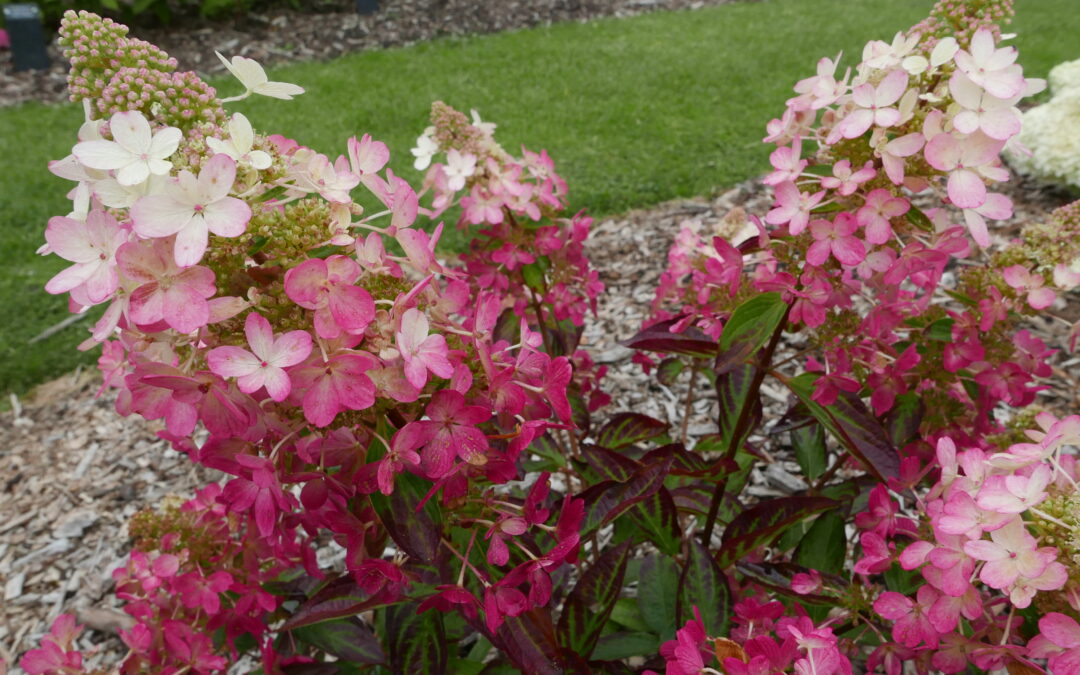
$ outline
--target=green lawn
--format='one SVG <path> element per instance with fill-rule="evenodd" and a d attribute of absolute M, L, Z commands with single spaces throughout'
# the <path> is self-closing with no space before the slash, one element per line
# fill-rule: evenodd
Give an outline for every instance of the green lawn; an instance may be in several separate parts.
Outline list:
<path fill-rule="evenodd" d="M 485 119 L 499 123 L 498 137 L 506 147 L 548 148 L 570 185 L 572 205 L 603 215 L 678 197 L 707 194 L 761 172 L 767 165 L 767 148 L 760 143 L 765 122 L 779 114 L 795 80 L 813 73 L 817 59 L 844 50 L 852 64 L 867 38 L 886 39 L 920 19 L 931 5 L 930 0 L 770 0 L 697 10 L 557 26 L 467 39 L 446 39 L 407 48 L 352 55 L 330 63 L 299 64 L 274 71 L 272 78 L 301 84 L 309 92 L 290 103 L 264 99 L 236 104 L 258 129 L 286 134 L 322 151 L 340 154 L 347 136 L 367 132 L 391 145 L 394 170 L 413 180 L 408 151 L 425 125 L 430 101 L 440 98 L 461 109 L 477 108 Z M 9 265 L 0 279 L 0 297 L 8 318 L 0 327 L 0 392 L 20 391 L 96 358 L 97 350 L 83 355 L 73 349 L 85 336 L 86 320 L 34 345 L 26 341 L 66 317 L 66 300 L 43 293 L 43 283 L 66 264 L 56 258 L 35 257 L 47 218 L 66 211 L 63 193 L 70 185 L 46 172 L 46 161 L 67 155 L 82 113 L 74 106 L 0 108 L 0 248 Z M 1080 17 L 1071 0 L 1040 0 L 1019 3 L 1014 28 L 1027 72 L 1042 76 L 1057 62 L 1080 57 Z M 236 93 L 236 82 L 219 82 L 225 95 Z"/>

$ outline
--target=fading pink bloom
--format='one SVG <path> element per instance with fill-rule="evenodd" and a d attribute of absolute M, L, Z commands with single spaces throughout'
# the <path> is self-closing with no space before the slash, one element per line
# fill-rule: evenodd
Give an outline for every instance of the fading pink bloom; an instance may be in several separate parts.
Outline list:
<path fill-rule="evenodd" d="M 812 194 L 801 192 L 793 182 L 787 181 L 776 187 L 775 194 L 776 206 L 766 214 L 766 222 L 773 225 L 779 225 L 788 224 L 789 232 L 793 235 L 799 235 L 808 225 L 811 210 L 816 207 L 826 194 L 824 190 Z"/>
<path fill-rule="evenodd" d="M 1021 126 L 1020 112 L 1014 106 L 1021 94 L 1003 100 L 986 92 L 960 71 L 955 71 L 950 81 L 950 91 L 958 104 L 965 108 L 953 118 L 954 128 L 962 133 L 970 134 L 980 130 L 988 136 L 998 140 L 1007 140 L 1020 132 Z"/>
<path fill-rule="evenodd" d="M 1019 514 L 1041 503 L 1047 496 L 1045 489 L 1052 479 L 1053 470 L 1047 465 L 1041 463 L 1027 476 L 1014 474 L 1008 475 L 998 475 L 989 477 L 978 493 L 977 503 L 980 508 L 1003 514 Z"/>
<path fill-rule="evenodd" d="M 453 374 L 453 367 L 447 359 L 448 352 L 445 338 L 439 334 L 428 335 L 429 325 L 427 315 L 415 308 L 410 308 L 402 316 L 399 329 L 396 334 L 397 346 L 404 362 L 405 373 L 409 383 L 421 390 L 427 382 L 429 371 L 439 377 L 448 378 Z"/>
<path fill-rule="evenodd" d="M 104 210 L 96 209 L 88 213 L 85 222 L 66 217 L 57 216 L 50 219 L 45 234 L 49 250 L 62 258 L 75 264 L 60 272 L 47 282 L 45 290 L 53 295 L 71 291 L 75 297 L 85 299 L 84 304 L 95 304 L 106 300 L 119 286 L 115 257 L 118 250 L 128 239 L 129 232 L 120 226 L 114 217 Z"/>
<path fill-rule="evenodd" d="M 873 178 L 876 174 L 873 161 L 869 160 L 858 171 L 852 171 L 850 160 L 845 159 L 837 162 L 833 167 L 833 176 L 826 176 L 821 179 L 822 187 L 836 190 L 840 196 L 849 196 L 855 192 L 861 184 Z"/>
<path fill-rule="evenodd" d="M 291 331 L 275 339 L 270 323 L 256 312 L 251 312 L 245 320 L 245 333 L 252 351 L 232 346 L 218 347 L 211 350 L 206 359 L 212 372 L 223 377 L 236 377 L 240 391 L 251 394 L 264 386 L 273 401 L 282 401 L 287 397 L 292 387 L 289 377 L 283 369 L 295 365 L 307 358 L 312 348 L 311 334 L 301 330 Z"/>
<path fill-rule="evenodd" d="M 996 49 L 994 33 L 986 27 L 979 29 L 971 39 L 970 51 L 958 50 L 954 57 L 958 70 L 963 73 L 975 84 L 984 89 L 993 96 L 1000 99 L 1009 99 L 1022 93 L 1025 85 L 1021 67 L 1014 65 L 1019 52 L 1013 47 Z"/>
<path fill-rule="evenodd" d="M 871 126 L 890 127 L 901 121 L 901 112 L 891 106 L 899 100 L 907 89 L 908 75 L 904 70 L 893 70 L 876 87 L 867 82 L 852 89 L 852 100 L 859 107 L 847 114 L 829 137 L 828 142 L 835 142 L 839 136 L 850 139 L 862 136 Z"/>
<path fill-rule="evenodd" d="M 990 533 L 992 541 L 980 540 L 966 542 L 963 550 L 975 559 L 986 561 L 979 575 L 980 580 L 995 589 L 1004 590 L 1013 585 L 1019 577 L 1034 578 L 1042 574 L 1056 556 L 1056 550 L 1049 547 L 1038 549 L 1036 540 L 1027 531 L 1021 519 L 1016 517 L 1004 526 Z"/>
<path fill-rule="evenodd" d="M 979 132 L 961 139 L 947 133 L 939 134 L 929 141 L 924 154 L 928 163 L 937 170 L 949 173 L 947 188 L 950 201 L 960 208 L 977 208 L 985 202 L 987 192 L 983 177 L 988 175 L 998 180 L 999 173 L 990 166 L 996 161 L 1004 143 Z M 976 239 L 981 246 L 988 246 L 988 241 L 984 243 Z"/>
<path fill-rule="evenodd" d="M 117 255 L 119 266 L 125 278 L 139 285 L 129 295 L 129 318 L 138 325 L 148 325 L 163 321 L 172 328 L 182 333 L 190 333 L 209 323 L 211 316 L 209 300 L 216 293 L 215 276 L 212 270 L 204 266 L 180 267 L 176 264 L 168 240 L 159 239 L 151 242 L 129 243 L 122 245 Z"/>
<path fill-rule="evenodd" d="M 361 334 L 375 317 L 375 305 L 369 293 L 364 289 L 355 285 L 362 272 L 360 266 L 353 260 L 345 256 L 335 255 L 324 260 L 315 258 L 307 260 L 287 272 L 284 281 L 285 290 L 288 297 L 302 307 L 315 311 L 314 325 L 317 336 L 328 339 L 338 338 L 342 331 L 352 334 Z"/>
<path fill-rule="evenodd" d="M 857 223 L 864 227 L 866 241 L 871 244 L 882 244 L 888 241 L 892 235 L 891 219 L 904 215 L 910 210 L 910 204 L 907 199 L 895 196 L 886 189 L 876 189 L 866 195 L 864 206 L 860 208 L 856 214 Z"/>
<path fill-rule="evenodd" d="M 163 193 L 143 197 L 134 203 L 130 211 L 135 232 L 145 238 L 158 238 L 176 235 L 174 254 L 177 264 L 182 267 L 194 266 L 200 261 L 208 245 L 208 232 L 223 237 L 236 237 L 244 232 L 252 214 L 250 207 L 243 200 L 227 196 L 233 186 L 236 173 L 236 162 L 226 154 L 217 154 L 204 163 L 198 177 L 186 170 L 181 171 L 174 182 L 166 183 Z"/>
<path fill-rule="evenodd" d="M 770 155 L 770 162 L 775 170 L 765 177 L 762 182 L 767 185 L 777 185 L 786 181 L 794 181 L 801 175 L 802 171 L 808 164 L 808 160 L 801 159 L 801 138 L 796 137 L 790 147 L 782 146 L 773 151 Z"/>
<path fill-rule="evenodd" d="M 912 133 L 890 140 L 878 149 L 876 153 L 881 158 L 883 166 L 888 177 L 894 184 L 899 185 L 904 184 L 905 174 L 905 158 L 913 155 L 923 148 L 926 140 L 922 133 Z"/>
<path fill-rule="evenodd" d="M 1050 612 L 1040 618 L 1038 624 L 1041 635 L 1049 642 L 1062 651 L 1049 655 L 1049 665 L 1053 673 L 1073 673 L 1080 672 L 1080 624 L 1067 615 L 1057 612 Z"/>
<path fill-rule="evenodd" d="M 1003 277 L 1010 287 L 1022 293 L 1026 293 L 1027 302 L 1033 309 L 1044 309 L 1050 306 L 1056 298 L 1056 294 L 1053 289 L 1044 286 L 1044 277 L 1040 274 L 1033 273 L 1022 265 L 1013 265 L 1002 270 Z"/>
<path fill-rule="evenodd" d="M 303 392 L 302 403 L 305 418 L 316 427 L 327 427 L 343 410 L 364 410 L 375 404 L 376 388 L 368 373 L 379 365 L 375 358 L 364 352 L 352 352 L 343 350 L 333 354 L 325 362 L 317 358 L 293 369 L 290 374 L 294 388 L 299 392 Z"/>

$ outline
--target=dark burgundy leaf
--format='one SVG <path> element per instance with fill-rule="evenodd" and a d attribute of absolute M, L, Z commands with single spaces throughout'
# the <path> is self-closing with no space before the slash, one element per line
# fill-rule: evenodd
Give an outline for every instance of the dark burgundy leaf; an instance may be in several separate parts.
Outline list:
<path fill-rule="evenodd" d="M 860 460 L 867 469 L 881 481 L 899 476 L 900 458 L 885 429 L 856 395 L 845 392 L 841 392 L 835 403 L 829 406 L 823 406 L 812 399 L 814 383 L 819 375 L 815 373 L 804 373 L 796 377 L 785 380 L 786 384 L 802 401 L 814 417 L 852 454 Z"/>
<path fill-rule="evenodd" d="M 694 618 L 693 609 L 696 606 L 700 612 L 707 634 L 713 636 L 726 635 L 731 611 L 731 594 L 724 573 L 714 559 L 696 538 L 689 538 L 690 550 L 680 577 L 676 608 L 678 626 L 682 626 L 687 621 Z"/>
<path fill-rule="evenodd" d="M 727 569 L 756 549 L 770 542 L 790 526 L 810 516 L 838 506 L 835 501 L 822 497 L 783 497 L 762 502 L 744 511 L 735 517 L 725 529 L 721 548 L 717 554 L 716 559 L 721 568 Z"/>
<path fill-rule="evenodd" d="M 582 456 L 587 464 L 591 468 L 605 480 L 612 480 L 618 482 L 626 482 L 642 464 L 637 461 L 607 448 L 589 444 L 583 444 L 581 448 Z"/>
<path fill-rule="evenodd" d="M 642 414 L 634 413 L 618 413 L 598 431 L 596 441 L 597 445 L 614 450 L 618 450 L 634 444 L 664 435 L 670 427 L 667 423 Z"/>
<path fill-rule="evenodd" d="M 607 551 L 586 570 L 565 601 L 557 629 L 560 644 L 565 648 L 585 658 L 590 655 L 619 596 L 623 582 L 631 542 L 624 542 Z"/>
<path fill-rule="evenodd" d="M 350 575 L 344 575 L 327 584 L 309 599 L 302 603 L 289 619 L 282 625 L 282 630 L 289 630 L 339 618 L 354 616 L 361 612 L 396 603 L 397 599 L 395 595 L 384 593 L 368 594 L 355 583 Z"/>
<path fill-rule="evenodd" d="M 378 664 L 384 662 L 385 656 L 377 639 L 369 627 L 353 616 L 301 627 L 290 631 L 293 637 L 338 658 L 351 663 Z"/>
<path fill-rule="evenodd" d="M 434 563 L 438 554 L 441 531 L 438 521 L 438 513 L 433 501 L 429 501 L 424 508 L 416 509 L 426 493 L 424 482 L 419 478 L 408 472 L 404 472 L 397 477 L 392 495 L 384 495 L 378 492 L 370 494 L 370 500 L 377 514 L 391 537 L 402 550 L 412 557 L 427 563 Z"/>
<path fill-rule="evenodd" d="M 634 336 L 621 343 L 627 347 L 643 351 L 657 352 L 690 356 L 696 358 L 714 358 L 718 352 L 717 343 L 695 327 L 689 326 L 680 333 L 673 333 L 668 329 L 680 319 L 673 319 L 660 322 L 644 329 Z"/>
<path fill-rule="evenodd" d="M 492 640 L 493 644 L 502 650 L 518 669 L 525 673 L 540 675 L 560 675 L 566 671 L 566 658 L 558 642 L 555 629 L 548 608 L 534 608 L 517 617 L 507 617 Z"/>
<path fill-rule="evenodd" d="M 921 397 L 913 393 L 906 393 L 898 396 L 893 406 L 885 415 L 883 422 L 889 437 L 895 447 L 902 448 L 917 438 L 920 426 L 925 413 L 925 406 Z"/>
<path fill-rule="evenodd" d="M 609 522 L 658 491 L 662 485 L 672 461 L 670 456 L 663 461 L 642 466 L 625 482 L 606 481 L 593 486 L 580 495 L 585 503 L 585 517 L 581 531 L 583 537 L 602 525 Z"/>

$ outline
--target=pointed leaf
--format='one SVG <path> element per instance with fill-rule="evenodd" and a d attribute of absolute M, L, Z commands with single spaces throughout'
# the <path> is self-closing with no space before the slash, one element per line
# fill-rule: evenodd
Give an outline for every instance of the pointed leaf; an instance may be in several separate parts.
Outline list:
<path fill-rule="evenodd" d="M 736 441 L 740 448 L 752 431 L 759 423 L 762 413 L 761 401 L 756 395 L 752 397 L 752 388 L 756 367 L 748 364 L 739 364 L 717 377 L 717 389 L 719 409 L 717 442 L 720 450 L 726 452 L 733 442 L 736 425 L 744 406 L 753 405 L 751 421 L 742 437 Z"/>
<path fill-rule="evenodd" d="M 747 509 L 734 518 L 724 531 L 722 545 L 716 557 L 717 561 L 721 568 L 727 569 L 756 549 L 769 543 L 790 526 L 808 517 L 837 506 L 833 500 L 822 497 L 785 497 L 765 501 Z"/>
<path fill-rule="evenodd" d="M 581 450 L 582 457 L 591 469 L 597 473 L 604 480 L 612 480 L 618 482 L 625 482 L 640 468 L 641 463 L 631 458 L 604 447 L 586 443 L 582 445 Z"/>
<path fill-rule="evenodd" d="M 797 563 L 824 573 L 839 574 L 843 569 L 847 551 L 844 519 L 834 511 L 821 516 L 815 521 L 798 546 L 795 557 Z"/>
<path fill-rule="evenodd" d="M 631 338 L 621 343 L 625 346 L 637 350 L 690 356 L 696 358 L 715 358 L 717 351 L 717 343 L 695 327 L 688 327 L 680 333 L 673 333 L 668 329 L 680 319 L 673 319 L 654 324 L 644 329 Z"/>
<path fill-rule="evenodd" d="M 884 417 L 883 422 L 889 437 L 895 447 L 902 448 L 917 438 L 920 426 L 925 413 L 925 406 L 921 397 L 911 392 L 898 395 L 893 406 Z"/>
<path fill-rule="evenodd" d="M 691 538 L 689 555 L 684 565 L 680 579 L 677 597 L 677 625 L 682 626 L 687 621 L 692 619 L 694 605 L 699 609 L 708 635 L 715 636 L 726 635 L 731 611 L 731 595 L 724 572 L 709 553 L 696 538 Z"/>
<path fill-rule="evenodd" d="M 660 551 L 668 555 L 677 555 L 681 547 L 681 532 L 678 521 L 676 507 L 671 493 L 662 486 L 655 494 L 632 507 L 628 513 L 630 517 L 637 526 L 641 535 L 656 546 Z"/>
<path fill-rule="evenodd" d="M 642 616 L 649 628 L 664 641 L 673 639 L 677 627 L 676 620 L 676 607 L 680 574 L 680 570 L 672 557 L 653 553 L 643 558 L 639 572 L 637 599 Z"/>
<path fill-rule="evenodd" d="M 534 608 L 517 617 L 507 617 L 492 641 L 514 664 L 521 672 L 539 675 L 560 675 L 565 672 L 565 657 L 559 645 L 548 608 Z"/>
<path fill-rule="evenodd" d="M 434 563 L 438 554 L 441 530 L 438 520 L 438 511 L 431 500 L 421 509 L 416 509 L 427 492 L 422 479 L 408 472 L 403 472 L 397 476 L 393 493 L 386 495 L 377 492 L 370 495 L 370 500 L 380 520 L 395 543 L 406 553 L 412 557 L 427 563 Z"/>
<path fill-rule="evenodd" d="M 628 510 L 634 505 L 646 499 L 658 491 L 662 486 L 672 461 L 669 455 L 666 460 L 640 467 L 626 482 L 605 481 L 591 487 L 581 494 L 585 502 L 586 515 L 580 533 L 583 538 L 597 528 L 611 521 Z"/>
<path fill-rule="evenodd" d="M 385 618 L 387 647 L 391 669 L 395 675 L 411 675 L 417 673 L 447 673 L 448 652 L 449 646 L 444 625 L 442 612 L 429 610 L 418 615 L 417 611 L 418 603 L 405 603 L 387 609 Z"/>
<path fill-rule="evenodd" d="M 619 632 L 602 636 L 593 652 L 594 659 L 617 660 L 638 656 L 649 656 L 654 654 L 658 651 L 661 641 L 654 634 L 642 632 Z"/>
<path fill-rule="evenodd" d="M 787 314 L 788 306 L 783 300 L 780 292 L 768 292 L 750 298 L 736 308 L 724 326 L 719 342 L 719 352 L 714 367 L 716 374 L 722 374 L 744 362 L 761 348 L 768 341 Z"/>
<path fill-rule="evenodd" d="M 615 451 L 634 444 L 664 435 L 670 426 L 666 423 L 643 414 L 633 413 L 618 413 L 597 432 L 596 444 Z"/>
<path fill-rule="evenodd" d="M 282 626 L 282 630 L 290 630 L 335 619 L 354 616 L 361 612 L 396 603 L 398 599 L 392 594 L 377 593 L 371 596 L 357 584 L 350 575 L 344 575 L 325 585 L 298 607 L 293 614 Z"/>
<path fill-rule="evenodd" d="M 672 386 L 678 377 L 685 368 L 685 364 L 683 360 L 677 357 L 670 357 L 661 361 L 656 370 L 656 376 L 658 381 L 665 386 Z"/>
<path fill-rule="evenodd" d="M 347 662 L 370 664 L 382 663 L 385 659 L 381 646 L 370 628 L 355 618 L 339 619 L 297 628 L 290 632 L 297 639 Z"/>
<path fill-rule="evenodd" d="M 607 551 L 586 570 L 565 601 L 557 629 L 560 645 L 585 658 L 589 657 L 618 598 L 623 584 L 630 547 L 629 542 L 625 542 Z"/>
<path fill-rule="evenodd" d="M 899 476 L 900 458 L 884 428 L 858 396 L 842 391 L 835 403 L 824 407 L 812 399 L 814 383 L 819 375 L 815 373 L 804 373 L 794 378 L 784 379 L 785 383 L 802 401 L 814 417 L 852 454 L 858 458 L 869 471 L 881 481 Z"/>
<path fill-rule="evenodd" d="M 807 480 L 813 481 L 825 472 L 827 468 L 827 449 L 824 429 L 821 424 L 815 422 L 810 424 L 795 428 L 790 431 L 791 442 L 795 452 L 796 460 Z"/>

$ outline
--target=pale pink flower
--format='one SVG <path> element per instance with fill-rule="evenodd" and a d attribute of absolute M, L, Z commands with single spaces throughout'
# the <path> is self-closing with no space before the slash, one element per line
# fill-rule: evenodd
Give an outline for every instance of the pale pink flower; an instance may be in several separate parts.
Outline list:
<path fill-rule="evenodd" d="M 905 159 L 921 150 L 925 142 L 923 134 L 915 132 L 899 137 L 887 142 L 875 152 L 881 159 L 887 175 L 893 183 L 898 185 L 903 184 L 905 176 Z"/>
<path fill-rule="evenodd" d="M 887 190 L 879 188 L 872 191 L 866 196 L 864 206 L 860 208 L 856 214 L 857 223 L 864 227 L 866 241 L 871 244 L 882 244 L 888 241 L 892 235 L 891 219 L 901 216 L 908 212 L 910 208 L 909 202 L 904 197 L 897 197 Z"/>
<path fill-rule="evenodd" d="M 369 134 L 365 134 L 359 141 L 355 136 L 350 138 L 347 145 L 350 171 L 359 177 L 362 184 L 370 190 L 377 193 L 380 189 L 385 190 L 385 181 L 377 175 L 388 163 L 390 155 L 389 151 L 385 143 L 373 140 Z"/>
<path fill-rule="evenodd" d="M 227 142 L 214 137 L 206 137 L 206 144 L 215 154 L 226 154 L 238 163 L 250 166 L 255 169 L 260 170 L 269 168 L 272 163 L 272 157 L 264 151 L 253 149 L 254 139 L 254 132 L 249 120 L 241 113 L 237 112 L 232 115 L 228 124 L 229 136 Z"/>
<path fill-rule="evenodd" d="M 1053 289 L 1044 286 L 1044 277 L 1040 274 L 1032 273 L 1022 265 L 1014 265 L 1002 270 L 1003 277 L 1010 287 L 1022 293 L 1026 293 L 1027 302 L 1033 309 L 1044 309 L 1052 305 L 1056 298 L 1056 294 Z"/>
<path fill-rule="evenodd" d="M 288 396 L 292 385 L 283 368 L 295 365 L 307 358 L 312 348 L 311 334 L 301 330 L 291 331 L 275 339 L 270 323 L 256 312 L 251 312 L 245 322 L 245 331 L 251 351 L 232 346 L 216 347 L 209 352 L 207 359 L 211 371 L 223 377 L 236 377 L 239 389 L 245 393 L 254 393 L 264 386 L 273 401 L 282 401 Z"/>
<path fill-rule="evenodd" d="M 867 82 L 852 89 L 852 99 L 858 107 L 846 115 L 840 123 L 830 135 L 829 142 L 835 142 L 834 136 L 838 135 L 848 139 L 860 137 L 872 126 L 890 127 L 901 121 L 901 114 L 899 110 L 891 106 L 899 100 L 907 89 L 909 75 L 903 70 L 892 70 L 876 87 Z"/>
<path fill-rule="evenodd" d="M 962 535 L 973 540 L 981 538 L 984 532 L 998 529 L 1012 520 L 1010 515 L 987 510 L 980 508 L 973 497 L 966 492 L 958 490 L 950 494 L 945 502 L 942 512 L 934 518 L 934 524 L 944 533 L 956 535 Z"/>
<path fill-rule="evenodd" d="M 122 185 L 131 186 L 144 182 L 150 175 L 167 175 L 173 167 L 168 158 L 175 153 L 182 138 L 181 130 L 173 127 L 165 127 L 153 133 L 147 120 L 138 110 L 113 113 L 109 123 L 109 128 L 114 140 L 91 140 L 81 142 L 75 145 L 72 152 L 82 165 L 94 169 L 116 171 L 116 181 Z"/>
<path fill-rule="evenodd" d="M 846 212 L 841 212 L 835 216 L 834 220 L 816 219 L 809 223 L 809 231 L 815 240 L 806 251 L 806 260 L 810 265 L 821 266 L 826 262 L 830 255 L 842 264 L 850 267 L 855 266 L 862 262 L 866 254 L 864 242 L 853 235 L 859 229 L 856 219 Z"/>
<path fill-rule="evenodd" d="M 823 198 L 825 194 L 824 189 L 813 194 L 801 192 L 794 182 L 789 181 L 780 184 L 775 190 L 775 196 L 776 206 L 766 214 L 766 222 L 773 225 L 782 225 L 787 223 L 789 231 L 792 235 L 797 235 L 806 229 L 810 216 L 810 212 Z"/>
<path fill-rule="evenodd" d="M 138 325 L 148 325 L 163 321 L 180 333 L 190 333 L 207 324 L 210 319 L 209 299 L 216 293 L 215 276 L 211 269 L 201 266 L 182 268 L 176 265 L 167 240 L 159 239 L 152 242 L 134 242 L 123 245 L 117 255 L 119 266 L 126 279 L 139 285 L 129 295 L 129 318 Z"/>
<path fill-rule="evenodd" d="M 998 179 L 998 171 L 986 171 L 997 158 L 1005 142 L 993 139 L 980 132 L 961 139 L 947 133 L 937 134 L 927 145 L 924 153 L 928 163 L 937 170 L 950 173 L 947 186 L 949 199 L 959 208 L 975 208 L 981 206 L 985 201 L 987 193 L 983 178 L 989 173 L 992 178 Z M 983 246 L 988 245 L 978 241 Z"/>
<path fill-rule="evenodd" d="M 360 183 L 360 177 L 341 166 L 335 166 L 325 155 L 314 153 L 305 165 L 294 167 L 295 173 L 293 174 L 297 187 L 309 192 L 316 192 L 326 200 L 334 203 L 347 204 L 351 203 L 349 192 Z"/>
<path fill-rule="evenodd" d="M 966 75 L 971 81 L 999 99 L 1008 99 L 1022 93 L 1024 86 L 1024 80 L 1021 67 L 1013 65 L 1017 59 L 1018 53 L 1014 47 L 996 48 L 994 34 L 990 29 L 984 27 L 979 29 L 971 39 L 970 51 L 958 50 L 954 57 L 958 70 Z"/>
<path fill-rule="evenodd" d="M 1016 517 L 1006 525 L 989 533 L 993 541 L 979 540 L 967 542 L 964 546 L 964 551 L 975 559 L 986 561 L 979 575 L 980 580 L 993 588 L 1001 590 L 1009 588 L 1021 576 L 1032 579 L 1041 575 L 1056 556 L 1055 549 L 1049 548 L 1038 549 L 1036 541 L 1027 531 L 1020 517 Z"/>
<path fill-rule="evenodd" d="M 1000 193 L 988 192 L 982 205 L 972 209 L 964 209 L 963 212 L 968 229 L 976 241 L 989 241 L 989 236 L 985 218 L 989 218 L 993 220 L 1003 220 L 1013 217 L 1013 204 L 1010 198 Z"/>
<path fill-rule="evenodd" d="M 850 160 L 845 159 L 836 163 L 833 167 L 833 175 L 821 178 L 822 187 L 836 190 L 839 195 L 848 196 L 854 193 L 861 184 L 873 178 L 876 174 L 873 161 L 869 159 L 860 170 L 852 172 Z"/>
<path fill-rule="evenodd" d="M 502 222 L 503 216 L 502 210 L 503 199 L 499 196 L 485 190 L 479 185 L 474 185 L 469 195 L 461 199 L 461 205 L 464 215 L 470 224 L 477 225 L 485 222 L 493 225 Z"/>
<path fill-rule="evenodd" d="M 154 238 L 176 235 L 174 253 L 177 264 L 184 268 L 197 264 L 206 250 L 209 232 L 225 237 L 236 237 L 243 233 L 252 214 L 250 207 L 243 200 L 228 196 L 236 176 L 236 162 L 226 154 L 216 154 L 204 164 L 198 177 L 186 170 L 180 172 L 175 182 L 167 183 L 163 194 L 152 195 L 139 199 L 131 208 L 133 228 L 141 237 Z"/>
<path fill-rule="evenodd" d="M 803 95 L 796 98 L 791 99 L 786 103 L 793 108 L 801 110 L 807 107 L 812 110 L 817 110 L 835 102 L 847 90 L 847 73 L 840 82 L 835 79 L 836 68 L 842 56 L 842 52 L 833 60 L 824 57 L 818 61 L 815 76 L 801 80 L 795 85 L 794 90 Z"/>
<path fill-rule="evenodd" d="M 1080 624 L 1067 615 L 1056 612 L 1050 612 L 1039 619 L 1038 625 L 1041 635 L 1049 642 L 1063 651 L 1050 655 L 1049 664 L 1053 673 L 1071 673 L 1080 672 Z"/>
<path fill-rule="evenodd" d="M 773 151 L 770 155 L 770 162 L 775 170 L 764 178 L 762 182 L 767 185 L 777 185 L 786 181 L 794 181 L 801 175 L 802 171 L 808 164 L 808 160 L 801 159 L 801 138 L 796 137 L 790 146 L 782 146 Z"/>
<path fill-rule="evenodd" d="M 75 264 L 61 271 L 46 283 L 45 290 L 53 295 L 70 291 L 86 300 L 83 304 L 94 304 L 104 301 L 118 288 L 119 282 L 115 259 L 117 250 L 128 240 L 129 232 L 120 226 L 113 216 L 104 210 L 96 209 L 88 213 L 85 222 L 66 217 L 58 216 L 50 219 L 45 234 L 50 251 Z"/>
<path fill-rule="evenodd" d="M 404 362 L 404 368 L 407 379 L 415 388 L 422 389 L 427 381 L 429 370 L 438 377 L 449 378 L 453 373 L 453 367 L 447 359 L 448 352 L 445 338 L 439 334 L 428 335 L 429 325 L 427 315 L 415 308 L 410 308 L 402 316 L 399 329 L 396 333 L 397 346 Z"/>
<path fill-rule="evenodd" d="M 1045 489 L 1052 479 L 1053 472 L 1048 465 L 1042 464 L 1036 466 L 1029 476 L 1017 475 L 997 475 L 989 477 L 980 490 L 976 501 L 980 508 L 1004 514 L 1019 514 L 1041 503 L 1047 496 Z"/>
<path fill-rule="evenodd" d="M 342 331 L 352 334 L 361 334 L 375 317 L 375 305 L 369 293 L 364 289 L 355 285 L 362 272 L 360 266 L 353 260 L 345 256 L 335 255 L 324 259 L 312 258 L 289 270 L 285 276 L 284 285 L 287 296 L 301 307 L 315 311 L 314 325 L 317 336 L 328 339 L 338 338 Z"/>
<path fill-rule="evenodd" d="M 1054 285 L 1061 289 L 1066 291 L 1071 290 L 1080 286 L 1080 264 L 1070 265 L 1064 263 L 1060 263 L 1053 269 L 1053 277 Z"/>
<path fill-rule="evenodd" d="M 471 153 L 462 153 L 454 147 L 447 152 L 447 163 L 443 170 L 447 177 L 447 184 L 449 189 L 455 192 L 464 188 L 466 179 L 475 174 L 477 158 Z"/>
<path fill-rule="evenodd" d="M 953 118 L 954 128 L 961 133 L 970 134 L 980 130 L 993 139 L 1006 140 L 1019 133 L 1021 126 L 1020 113 L 1014 106 L 1019 99 L 1020 93 L 1008 99 L 1000 99 L 986 92 L 960 71 L 955 71 L 950 81 L 950 91 L 958 104 L 965 108 Z"/>

